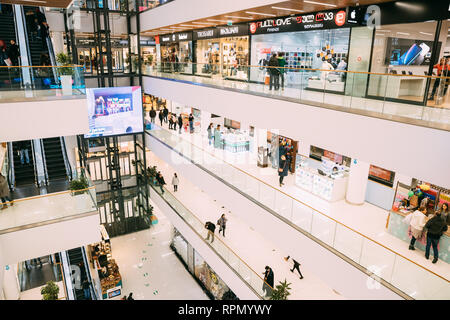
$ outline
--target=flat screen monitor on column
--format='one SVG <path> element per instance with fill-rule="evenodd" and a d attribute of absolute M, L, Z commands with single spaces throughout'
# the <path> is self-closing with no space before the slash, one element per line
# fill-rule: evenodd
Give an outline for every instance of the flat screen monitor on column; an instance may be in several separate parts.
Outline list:
<path fill-rule="evenodd" d="M 103 137 L 139 133 L 143 132 L 143 114 L 141 86 L 131 86 L 128 87 L 91 88 L 86 89 L 86 93 L 88 105 L 89 129 L 89 133 L 84 135 L 84 138 Z"/>

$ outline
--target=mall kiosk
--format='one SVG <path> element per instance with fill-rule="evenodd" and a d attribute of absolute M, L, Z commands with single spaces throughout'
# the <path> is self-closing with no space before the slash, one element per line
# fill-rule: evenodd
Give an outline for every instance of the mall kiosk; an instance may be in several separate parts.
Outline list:
<path fill-rule="evenodd" d="M 101 224 L 100 229 L 102 237 L 102 241 L 94 244 L 88 245 L 88 254 L 91 265 L 95 270 L 93 278 L 96 283 L 96 287 L 101 292 L 101 296 L 103 300 L 111 299 L 115 297 L 120 297 L 122 289 L 122 280 L 117 263 L 112 257 L 111 245 L 109 237 L 106 230 Z"/>
<path fill-rule="evenodd" d="M 445 202 L 450 207 L 450 190 L 445 189 L 419 180 L 416 186 L 412 186 L 399 182 L 397 184 L 393 205 L 389 215 L 387 228 L 389 233 L 402 240 L 409 242 L 411 238 L 409 234 L 409 224 L 404 222 L 405 217 L 413 212 L 422 205 L 427 206 L 427 220 L 431 219 L 434 215 L 435 211 L 440 209 Z M 439 243 L 439 259 L 450 263 L 450 227 L 441 237 Z M 424 236 L 416 242 L 415 248 L 425 251 L 426 237 Z M 447 216 L 447 225 L 450 222 Z"/>

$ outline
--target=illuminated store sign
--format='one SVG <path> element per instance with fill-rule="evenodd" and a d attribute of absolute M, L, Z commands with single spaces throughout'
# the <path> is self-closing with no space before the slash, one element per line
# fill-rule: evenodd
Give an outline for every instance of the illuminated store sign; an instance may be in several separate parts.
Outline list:
<path fill-rule="evenodd" d="M 281 32 L 285 32 L 300 31 L 312 29 L 329 29 L 341 27 L 346 24 L 346 12 L 342 10 L 332 10 L 334 11 L 319 12 L 317 13 L 300 15 L 284 18 L 268 19 L 252 23 L 249 24 L 249 29 L 251 34 L 257 34 Z"/>
<path fill-rule="evenodd" d="M 163 43 L 173 42 L 184 41 L 188 41 L 192 40 L 192 33 L 190 32 L 183 32 L 185 33 L 180 33 L 169 35 L 164 35 L 160 37 L 160 42 Z"/>

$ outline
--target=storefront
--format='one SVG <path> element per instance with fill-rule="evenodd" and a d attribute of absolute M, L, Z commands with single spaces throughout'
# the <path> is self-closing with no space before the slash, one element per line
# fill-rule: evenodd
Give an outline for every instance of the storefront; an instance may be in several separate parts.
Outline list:
<path fill-rule="evenodd" d="M 141 54 L 140 56 L 142 60 L 142 66 L 144 73 L 148 73 L 153 67 L 156 63 L 157 59 L 157 55 L 156 50 L 155 41 L 151 40 L 142 40 L 141 38 L 140 43 Z"/>
<path fill-rule="evenodd" d="M 269 157 L 272 167 L 278 169 L 280 158 L 283 155 L 288 156 L 287 159 L 290 163 L 289 164 L 289 171 L 295 174 L 297 157 L 298 147 L 298 141 L 292 139 L 269 131 L 267 133 L 268 153 Z"/>
<path fill-rule="evenodd" d="M 444 203 L 450 206 L 450 190 L 421 181 L 414 180 L 412 185 L 408 185 L 398 182 L 396 188 L 394 200 L 389 216 L 388 227 L 388 232 L 400 239 L 409 242 L 411 238 L 410 233 L 409 224 L 403 222 L 404 218 L 423 205 L 427 208 L 427 220 L 431 219 L 434 215 L 436 210 L 441 210 Z M 450 229 L 441 236 L 439 244 L 439 259 L 450 263 Z M 424 236 L 416 242 L 416 247 L 424 251 L 426 242 L 426 236 Z M 446 224 L 450 226 L 450 219 L 447 214 Z"/>
<path fill-rule="evenodd" d="M 90 268 L 94 270 L 93 275 L 93 280 L 95 285 L 95 289 L 99 292 L 103 300 L 110 299 L 117 297 L 116 299 L 120 298 L 122 287 L 122 280 L 117 263 L 112 257 L 112 252 L 110 240 L 105 228 L 101 224 L 100 228 L 102 237 L 102 241 L 94 244 L 88 245 L 88 257 L 90 264 Z"/>
<path fill-rule="evenodd" d="M 266 66 L 272 54 L 283 52 L 286 60 L 286 67 L 291 68 L 285 70 L 284 78 L 285 86 L 313 90 L 344 92 L 345 84 L 345 77 L 343 73 L 314 71 L 309 69 L 325 69 L 329 70 L 336 69 L 346 70 L 350 37 L 350 27 L 346 20 L 346 10 L 333 10 L 311 14 L 299 15 L 275 19 L 268 19 L 256 22 L 250 23 L 251 43 L 251 65 L 260 67 L 251 68 L 250 81 L 264 83 L 267 75 L 267 70 Z"/>
<path fill-rule="evenodd" d="M 240 25 L 226 26 L 201 30 L 195 30 L 193 37 L 196 42 L 195 48 L 196 54 L 196 60 L 197 64 L 195 72 L 198 75 L 208 76 L 219 75 L 225 79 L 244 80 L 248 80 L 248 67 L 249 47 L 248 24 L 242 24 Z"/>
<path fill-rule="evenodd" d="M 231 290 L 199 254 L 185 239 L 178 230 L 174 228 L 172 240 L 170 246 L 175 252 L 186 268 L 194 277 L 199 283 L 211 299 L 218 300 L 239 300 Z"/>
<path fill-rule="evenodd" d="M 237 121 L 225 118 L 224 119 L 224 128 L 229 129 L 222 134 L 223 144 L 223 149 L 229 152 L 234 153 L 246 152 L 250 151 L 251 137 L 250 138 L 248 127 L 247 129 L 241 128 L 241 123 Z"/>
<path fill-rule="evenodd" d="M 192 74 L 193 49 L 192 46 L 192 32 L 181 32 L 172 34 L 159 36 L 155 37 L 155 43 L 160 45 L 160 52 L 162 71 L 165 72 L 176 72 L 188 74 Z"/>

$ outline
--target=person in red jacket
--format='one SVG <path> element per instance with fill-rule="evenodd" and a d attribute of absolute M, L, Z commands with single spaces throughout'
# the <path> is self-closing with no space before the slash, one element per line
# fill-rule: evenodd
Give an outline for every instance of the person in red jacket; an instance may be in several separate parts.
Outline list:
<path fill-rule="evenodd" d="M 445 71 L 445 74 L 447 74 L 448 66 L 446 63 L 446 60 L 444 56 L 442 59 L 441 57 L 439 64 L 434 65 L 433 68 L 433 69 L 437 69 L 437 76 L 439 77 L 441 76 L 443 71 Z M 431 96 L 427 99 L 429 100 L 433 100 L 434 98 L 435 93 L 440 83 L 441 78 L 435 78 L 435 80 L 432 91 Z"/>

